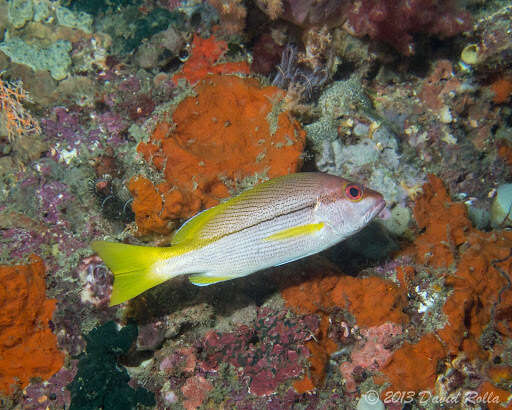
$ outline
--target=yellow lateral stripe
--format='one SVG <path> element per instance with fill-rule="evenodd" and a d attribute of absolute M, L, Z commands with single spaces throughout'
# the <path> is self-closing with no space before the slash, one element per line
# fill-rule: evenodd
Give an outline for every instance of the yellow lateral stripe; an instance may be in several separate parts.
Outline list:
<path fill-rule="evenodd" d="M 320 230 L 324 227 L 324 223 L 316 223 L 312 224 L 302 225 L 296 227 L 288 228 L 264 238 L 264 240 L 270 241 L 277 240 L 282 240 L 295 237 L 312 234 Z"/>

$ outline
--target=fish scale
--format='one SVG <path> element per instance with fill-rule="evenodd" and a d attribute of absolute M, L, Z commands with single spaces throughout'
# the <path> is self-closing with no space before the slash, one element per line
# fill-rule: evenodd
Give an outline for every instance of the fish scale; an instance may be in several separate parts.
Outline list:
<path fill-rule="evenodd" d="M 202 229 L 200 237 L 205 238 L 220 236 L 236 231 L 264 220 L 272 218 L 277 214 L 281 214 L 305 207 L 314 205 L 320 195 L 325 194 L 325 190 L 322 190 L 322 180 L 327 174 L 313 173 L 296 174 L 296 180 L 290 181 L 289 176 L 279 177 L 261 184 L 220 206 L 224 208 L 222 212 L 210 220 Z"/>
<path fill-rule="evenodd" d="M 274 218 L 268 221 L 262 222 L 238 232 L 226 235 L 216 242 L 183 256 L 183 263 L 189 273 L 204 272 L 210 276 L 231 276 L 235 277 L 244 276 L 256 270 L 264 269 L 299 257 L 305 248 L 313 248 L 315 243 L 318 243 L 315 236 L 296 237 L 286 241 L 264 241 L 263 239 L 290 226 L 302 224 L 306 221 L 312 221 L 313 217 L 312 211 L 314 207 L 309 207 L 302 210 Z M 218 251 L 219 247 L 223 249 L 222 255 Z M 265 261 L 260 260 L 264 255 Z M 224 254 L 230 255 L 228 259 Z"/>

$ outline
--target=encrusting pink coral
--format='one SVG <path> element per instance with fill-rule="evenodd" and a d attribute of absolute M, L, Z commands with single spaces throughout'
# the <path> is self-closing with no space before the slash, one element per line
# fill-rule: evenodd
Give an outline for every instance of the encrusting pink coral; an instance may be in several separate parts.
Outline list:
<path fill-rule="evenodd" d="M 389 361 L 393 353 L 388 347 L 391 343 L 393 338 L 402 333 L 402 327 L 394 323 L 387 322 L 381 325 L 361 330 L 361 335 L 365 338 L 357 343 L 350 357 L 350 361 L 344 361 L 339 367 L 340 371 L 345 379 L 345 387 L 348 392 L 355 392 L 357 387 L 354 377 L 354 373 L 362 370 L 374 372 L 385 366 Z"/>
<path fill-rule="evenodd" d="M 183 404 L 186 410 L 194 410 L 198 408 L 202 404 L 206 397 L 208 393 L 213 387 L 211 383 L 203 377 L 199 375 L 195 375 L 187 379 L 184 385 L 181 389 L 182 392 L 185 397 Z"/>

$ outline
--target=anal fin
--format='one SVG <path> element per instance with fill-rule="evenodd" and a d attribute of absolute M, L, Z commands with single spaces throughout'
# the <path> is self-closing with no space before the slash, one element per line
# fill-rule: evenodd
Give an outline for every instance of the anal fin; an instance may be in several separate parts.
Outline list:
<path fill-rule="evenodd" d="M 232 276 L 211 276 L 205 273 L 201 273 L 203 274 L 197 274 L 189 276 L 189 281 L 193 284 L 197 286 L 206 286 L 220 282 L 230 280 L 235 278 Z"/>

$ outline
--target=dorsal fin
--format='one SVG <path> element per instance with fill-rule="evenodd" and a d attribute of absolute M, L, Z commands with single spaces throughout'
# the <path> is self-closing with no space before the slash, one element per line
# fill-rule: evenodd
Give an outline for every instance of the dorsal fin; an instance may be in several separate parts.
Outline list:
<path fill-rule="evenodd" d="M 221 214 L 229 209 L 236 209 L 236 205 L 242 202 L 252 193 L 257 192 L 268 185 L 273 185 L 278 178 L 267 181 L 247 190 L 236 196 L 220 204 L 207 209 L 199 213 L 188 220 L 182 225 L 172 238 L 171 244 L 174 245 L 188 241 L 201 239 L 204 240 L 212 239 L 225 233 L 222 229 L 218 236 L 214 231 L 212 236 L 203 232 L 203 228 L 207 226 Z"/>
<path fill-rule="evenodd" d="M 175 233 L 170 244 L 175 245 L 196 239 L 202 228 L 213 218 L 220 212 L 223 210 L 223 205 L 230 201 L 228 201 L 207 209 L 199 213 L 186 221 Z"/>

